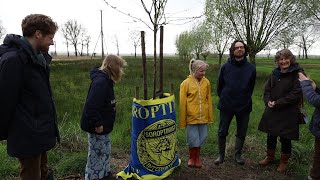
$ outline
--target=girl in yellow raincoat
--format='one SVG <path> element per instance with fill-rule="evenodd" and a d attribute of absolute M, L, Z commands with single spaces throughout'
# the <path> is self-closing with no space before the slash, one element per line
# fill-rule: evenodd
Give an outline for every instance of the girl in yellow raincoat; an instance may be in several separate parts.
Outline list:
<path fill-rule="evenodd" d="M 200 148 L 204 143 L 207 136 L 207 124 L 213 122 L 213 109 L 211 95 L 211 90 L 210 81 L 205 77 L 205 73 L 208 66 L 208 64 L 201 60 L 191 60 L 189 66 L 190 75 L 181 83 L 180 88 L 180 128 L 187 128 L 187 143 L 189 147 L 189 156 L 188 167 L 194 167 L 201 168 L 202 164 L 200 158 Z"/>

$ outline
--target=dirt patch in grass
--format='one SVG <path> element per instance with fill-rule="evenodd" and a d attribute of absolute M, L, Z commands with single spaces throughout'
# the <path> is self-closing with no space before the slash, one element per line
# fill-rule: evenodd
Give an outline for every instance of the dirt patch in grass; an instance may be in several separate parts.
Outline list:
<path fill-rule="evenodd" d="M 234 179 L 243 180 L 289 180 L 294 179 L 294 173 L 289 170 L 284 173 L 280 173 L 276 171 L 279 160 L 275 162 L 269 166 L 265 167 L 260 167 L 257 161 L 246 158 L 246 162 L 245 165 L 239 165 L 235 163 L 233 157 L 226 157 L 225 162 L 217 167 L 214 163 L 214 159 L 210 157 L 206 156 L 202 156 L 201 158 L 203 166 L 202 168 L 191 168 L 187 166 L 187 154 L 182 154 L 180 158 L 182 162 L 180 167 L 176 168 L 172 174 L 164 180 L 236 180 Z M 112 155 L 111 164 L 111 168 L 112 176 L 109 180 L 121 180 L 121 177 L 116 178 L 116 174 L 124 169 L 129 164 L 130 154 L 124 153 L 117 153 Z M 72 175 L 62 178 L 58 178 L 58 180 L 84 180 L 84 177 L 79 175 Z"/>
<path fill-rule="evenodd" d="M 279 161 L 275 161 L 274 163 L 267 167 L 260 167 L 257 162 L 246 158 L 246 162 L 245 165 L 239 165 L 235 163 L 233 157 L 226 157 L 225 162 L 221 165 L 217 166 L 213 163 L 214 159 L 206 156 L 202 156 L 201 159 L 203 164 L 203 168 L 191 168 L 187 166 L 187 154 L 181 154 L 180 156 L 182 162 L 180 167 L 179 167 L 165 180 L 228 180 L 241 179 L 251 180 L 255 179 L 268 180 L 266 179 L 287 180 L 294 179 L 294 174 L 290 170 L 284 173 L 280 173 L 276 171 Z M 130 154 L 113 154 L 111 162 L 112 171 L 113 175 L 111 179 L 116 179 L 115 175 L 122 170 L 129 164 Z M 120 176 L 118 179 L 122 179 Z"/>

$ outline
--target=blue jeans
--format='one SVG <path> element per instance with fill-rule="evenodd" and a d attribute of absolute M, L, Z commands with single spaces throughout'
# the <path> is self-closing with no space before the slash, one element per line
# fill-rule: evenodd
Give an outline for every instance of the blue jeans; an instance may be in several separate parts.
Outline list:
<path fill-rule="evenodd" d="M 224 111 L 220 110 L 220 118 L 218 134 L 219 137 L 226 137 L 228 134 L 229 127 L 232 120 L 234 116 L 236 117 L 237 129 L 236 137 L 244 141 L 246 136 L 249 120 L 249 118 L 250 112 L 240 112 L 238 113 L 230 111 Z"/>
<path fill-rule="evenodd" d="M 187 143 L 189 147 L 189 148 L 198 147 L 202 146 L 204 143 L 206 139 L 207 135 L 207 124 L 190 124 L 192 125 L 187 125 Z"/>

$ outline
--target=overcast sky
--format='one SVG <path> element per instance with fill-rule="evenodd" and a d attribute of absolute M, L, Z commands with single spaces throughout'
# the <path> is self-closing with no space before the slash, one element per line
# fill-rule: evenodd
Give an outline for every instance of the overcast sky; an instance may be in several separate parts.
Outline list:
<path fill-rule="evenodd" d="M 146 32 L 146 47 L 147 53 L 153 53 L 153 45 L 152 32 L 147 26 L 140 22 L 133 22 L 133 19 L 120 13 L 109 6 L 102 0 L 7 0 L 0 0 L 0 19 L 7 33 L 21 34 L 21 22 L 24 17 L 30 14 L 38 13 L 45 14 L 52 17 L 54 21 L 56 21 L 60 27 L 68 20 L 75 19 L 85 27 L 91 37 L 90 53 L 94 50 L 99 53 L 101 52 L 101 40 L 98 41 L 100 30 L 100 10 L 102 10 L 103 16 L 103 29 L 106 45 L 105 52 L 110 53 L 116 53 L 115 35 L 119 38 L 120 53 L 133 53 L 134 49 L 132 44 L 129 39 L 129 31 L 136 30 L 140 31 L 142 30 Z M 203 12 L 204 4 L 204 0 L 168 0 L 166 11 L 170 17 L 181 17 L 200 16 Z M 164 53 L 175 53 L 176 49 L 174 44 L 176 35 L 180 34 L 182 31 L 189 30 L 196 21 L 178 26 L 179 22 L 173 22 L 164 27 Z M 131 15 L 142 19 L 149 24 L 151 20 L 147 19 L 147 15 L 142 8 L 140 0 L 107 0 L 110 4 L 118 9 Z M 55 35 L 55 39 L 57 46 L 57 51 L 65 50 L 66 47 L 60 31 Z M 50 51 L 54 51 L 54 46 L 51 46 Z M 138 48 L 138 53 L 141 53 L 141 48 Z M 149 3 L 152 0 L 144 0 Z M 74 49 L 69 49 L 72 53 Z"/>

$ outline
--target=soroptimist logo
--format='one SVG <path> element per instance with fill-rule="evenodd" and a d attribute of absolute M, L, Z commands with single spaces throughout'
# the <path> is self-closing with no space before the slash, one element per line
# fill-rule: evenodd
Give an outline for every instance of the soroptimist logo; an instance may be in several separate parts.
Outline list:
<path fill-rule="evenodd" d="M 176 157 L 175 155 L 176 139 L 176 134 L 175 136 L 176 128 L 175 121 L 171 119 L 163 119 L 165 120 L 160 120 L 146 127 L 139 135 L 137 141 L 137 151 L 139 159 L 141 163 L 144 167 L 150 171 L 160 171 L 165 170 L 171 167 Z"/>

